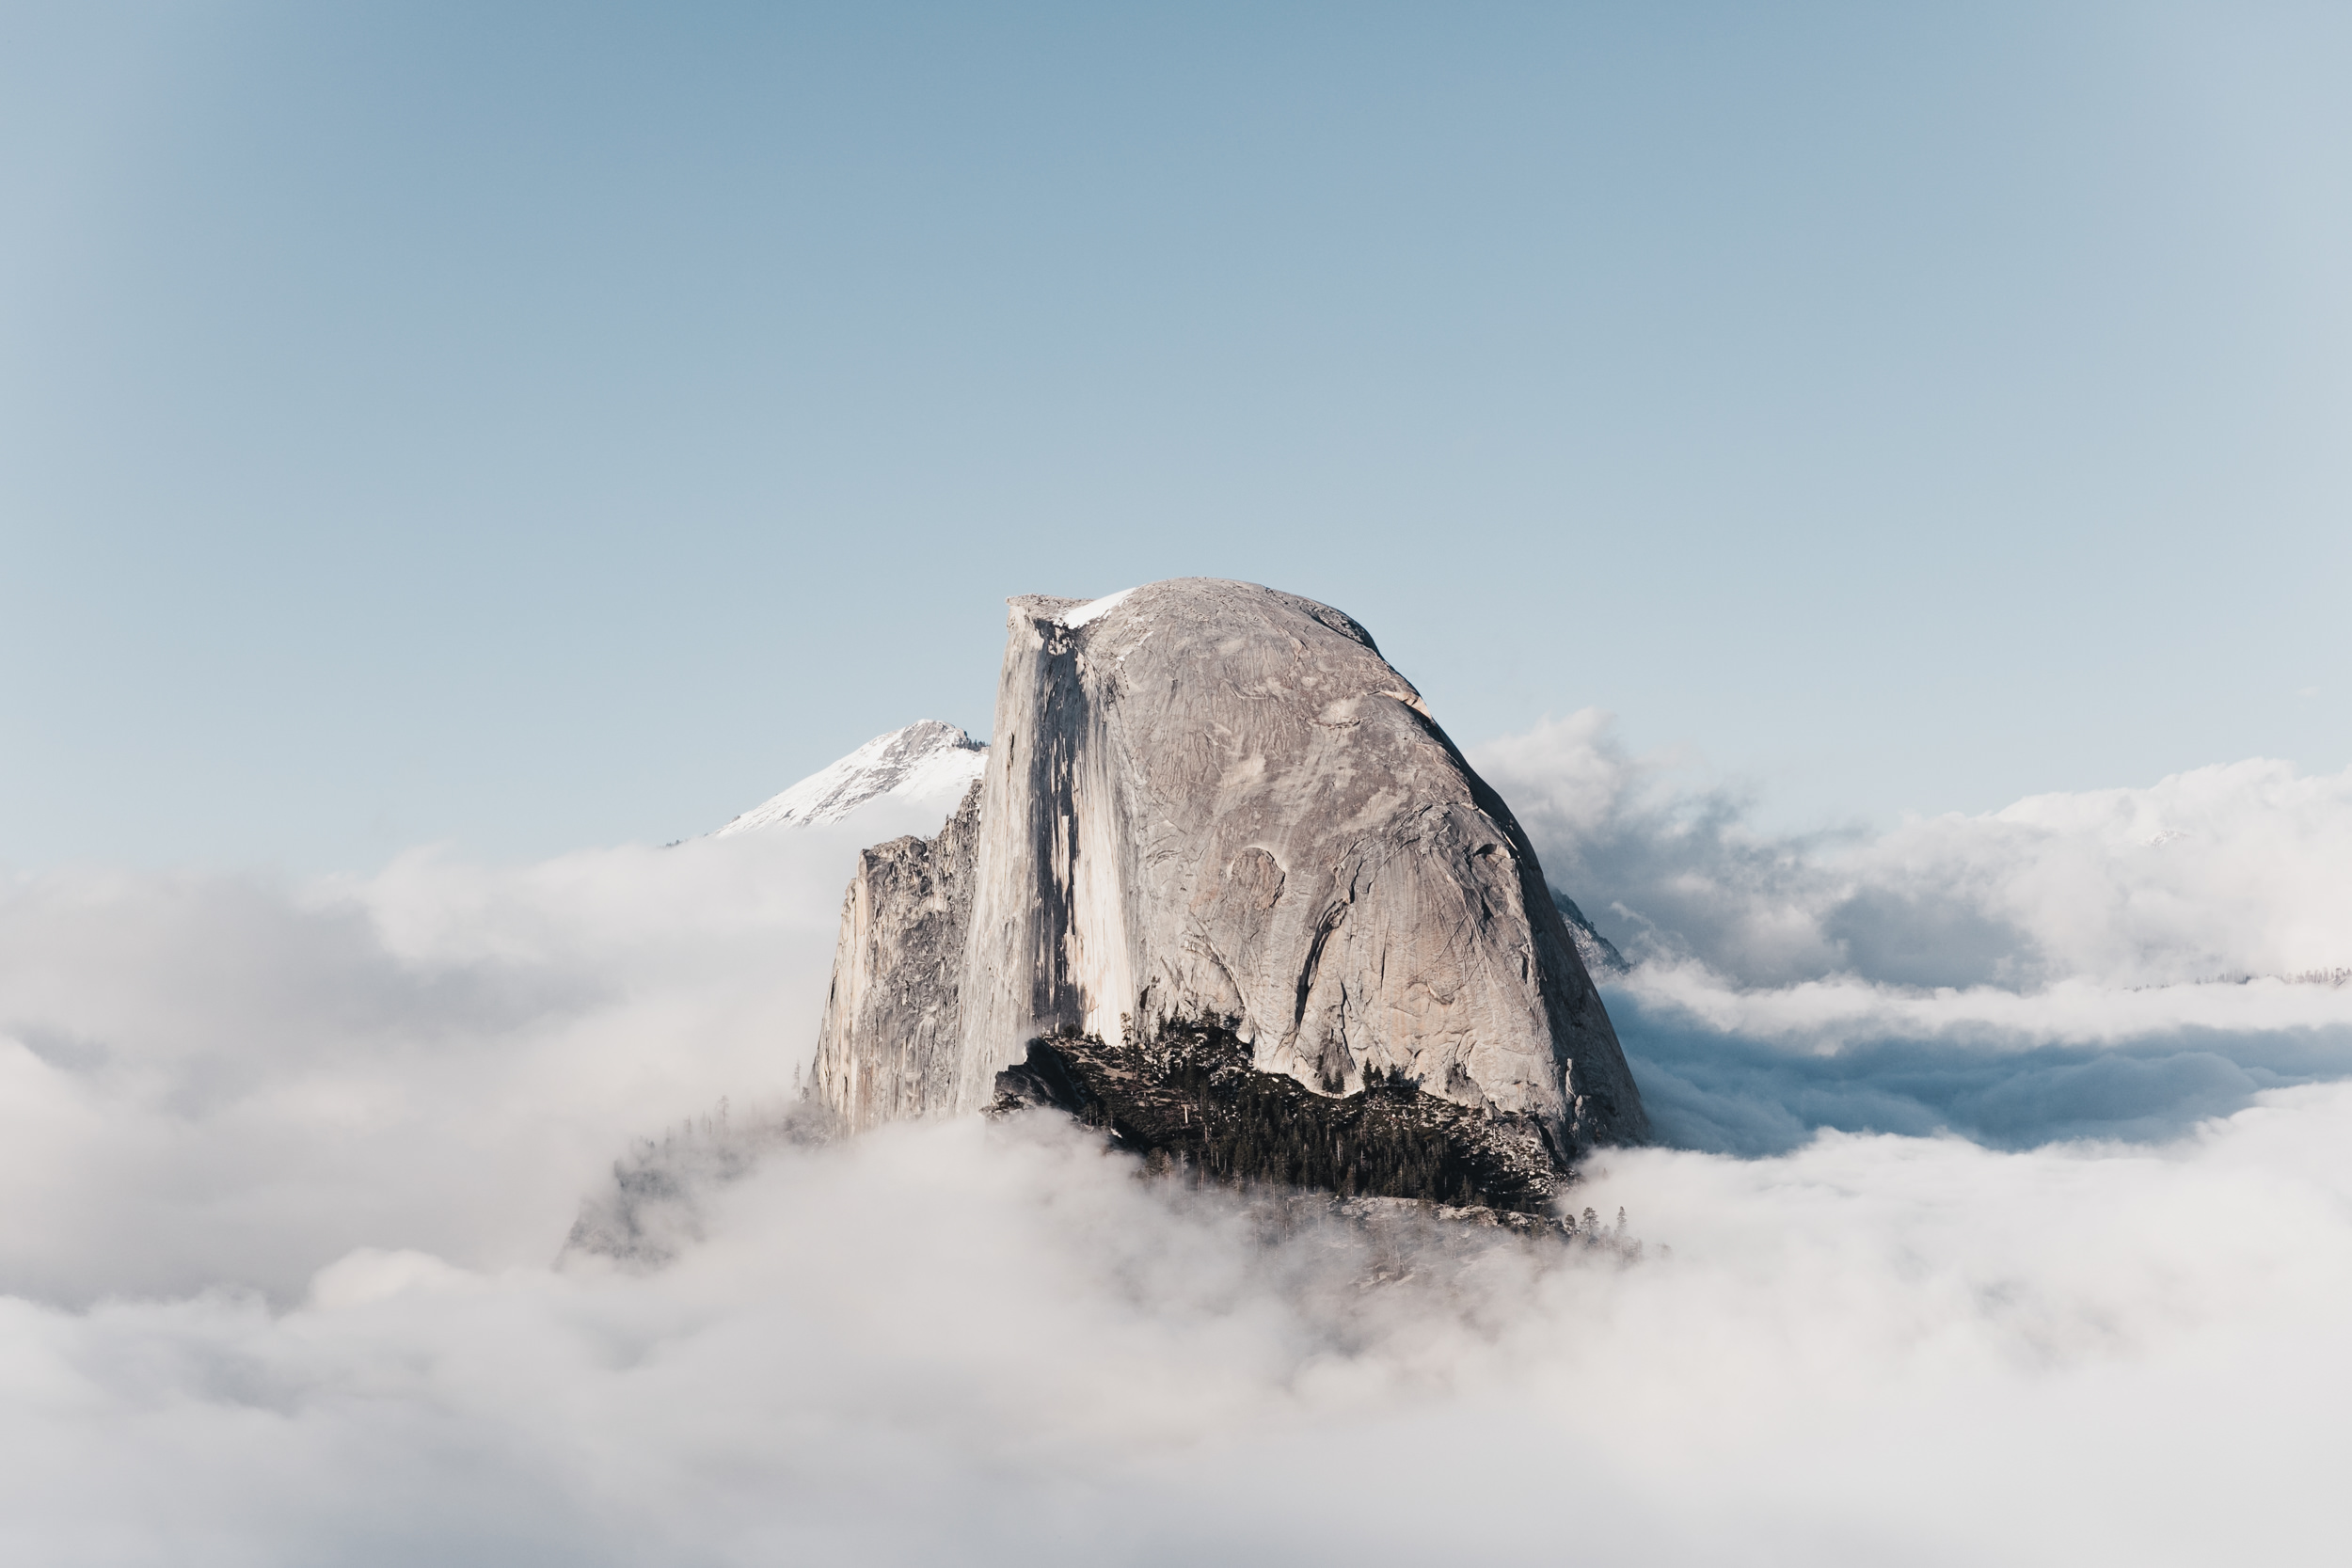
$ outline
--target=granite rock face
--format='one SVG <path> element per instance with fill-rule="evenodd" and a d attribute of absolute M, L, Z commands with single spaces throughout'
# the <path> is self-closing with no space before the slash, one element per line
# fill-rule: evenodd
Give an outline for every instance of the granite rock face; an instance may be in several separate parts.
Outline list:
<path fill-rule="evenodd" d="M 1647 1127 L 1618 1042 L 1525 835 L 1359 625 L 1328 606 L 1251 584 L 1177 578 L 1091 602 L 1039 597 L 1012 600 L 993 739 L 977 792 L 936 840 L 902 839 L 868 851 L 850 893 L 813 1093 L 853 1128 L 898 1117 L 977 1112 L 994 1100 L 997 1077 L 1046 1036 L 1140 1041 L 1207 1022 L 1246 1046 L 1254 1068 L 1333 1098 L 1396 1084 L 1540 1132 L 1562 1162 L 1596 1143 L 1641 1141 Z"/>
<path fill-rule="evenodd" d="M 864 850 L 845 899 L 830 991 L 808 1094 L 848 1132 L 951 1109 L 954 1085 L 963 1048 L 963 1019 L 959 1004 L 965 960 L 981 795 L 976 779 L 958 810 L 932 839 L 906 836 Z"/>

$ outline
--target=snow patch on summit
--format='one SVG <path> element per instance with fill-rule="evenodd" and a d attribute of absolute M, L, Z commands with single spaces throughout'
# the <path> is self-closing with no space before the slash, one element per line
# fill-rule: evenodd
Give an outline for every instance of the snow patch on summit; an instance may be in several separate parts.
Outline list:
<path fill-rule="evenodd" d="M 953 809 L 985 768 L 986 747 L 958 727 L 935 721 L 922 721 L 877 738 L 714 831 L 713 837 L 774 827 L 809 826 L 837 822 L 864 807 L 886 799 L 910 804 L 937 804 L 944 811 Z"/>
<path fill-rule="evenodd" d="M 1064 626 L 1073 629 L 1081 627 L 1113 610 L 1136 590 L 1130 588 L 1079 605 L 1060 614 L 1058 619 Z"/>

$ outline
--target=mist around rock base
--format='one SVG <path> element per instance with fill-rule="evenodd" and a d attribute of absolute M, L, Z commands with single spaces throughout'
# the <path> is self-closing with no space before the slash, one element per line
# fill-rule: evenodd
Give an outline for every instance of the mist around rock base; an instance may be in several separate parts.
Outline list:
<path fill-rule="evenodd" d="M 1048 1113 L 898 1128 L 819 1147 L 775 1135 L 822 999 L 841 888 L 863 828 L 588 852 L 505 870 L 423 853 L 339 883 L 58 872 L 0 889 L 0 1556 L 28 1563 L 1416 1561 L 1495 1552 L 1597 1562 L 2334 1560 L 2352 1231 L 2352 991 L 2327 979 L 2352 943 L 2339 889 L 2352 838 L 2352 783 L 2264 764 L 1842 839 L 1773 840 L 1619 752 L 1590 716 L 1473 754 L 1528 823 L 1552 877 L 1633 963 L 1605 991 L 1665 1147 L 1607 1152 L 1568 1195 L 1609 1243 L 1547 1247 L 1283 1217 L 1251 1196 L 1151 1180 L 1089 1131 Z M 563 1244 L 631 1170 L 666 1182 L 636 1212 L 646 1255 Z M 1977 934 L 1923 972 L 1934 930 Z"/>

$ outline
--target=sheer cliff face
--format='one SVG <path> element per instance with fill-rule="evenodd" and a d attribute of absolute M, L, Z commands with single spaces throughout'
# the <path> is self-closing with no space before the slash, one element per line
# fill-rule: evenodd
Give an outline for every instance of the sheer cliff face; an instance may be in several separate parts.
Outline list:
<path fill-rule="evenodd" d="M 955 1074 L 963 1050 L 963 1021 L 959 1003 L 972 892 L 980 795 L 977 780 L 955 814 L 934 838 L 902 837 L 863 851 L 845 900 L 827 1009 L 822 1022 L 809 1094 L 849 1131 L 938 1113 L 954 1103 Z"/>
<path fill-rule="evenodd" d="M 923 849 L 928 885 L 895 871 L 915 839 L 870 851 L 847 911 L 819 1093 L 854 1083 L 855 1097 L 835 1103 L 853 1121 L 984 1107 L 997 1075 L 1041 1035 L 1150 1033 L 1166 1022 L 1230 1019 L 1259 1067 L 1334 1096 L 1361 1090 L 1368 1072 L 1401 1073 L 1445 1100 L 1534 1119 L 1566 1150 L 1645 1134 L 1638 1098 L 1610 1024 L 1523 834 L 1358 625 L 1328 607 L 1251 584 L 1180 578 L 1089 604 L 1044 597 L 1013 600 L 993 743 L 977 810 Z M 956 1027 L 910 1029 L 913 996 L 882 958 L 894 923 L 943 919 L 963 893 L 961 961 L 914 989 L 958 1014 Z M 968 889 L 932 864 L 969 838 Z"/>

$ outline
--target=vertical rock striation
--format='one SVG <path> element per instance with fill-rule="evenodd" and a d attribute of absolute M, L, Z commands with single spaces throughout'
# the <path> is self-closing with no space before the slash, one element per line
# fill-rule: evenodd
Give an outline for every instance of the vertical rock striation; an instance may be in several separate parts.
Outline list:
<path fill-rule="evenodd" d="M 936 1114 L 952 1104 L 955 1071 L 962 1051 L 963 1022 L 959 1004 L 970 911 L 981 791 L 976 780 L 957 811 L 934 838 L 901 837 L 864 850 L 845 898 L 827 1009 L 823 1017 L 808 1094 L 845 1130 L 856 1132 L 884 1122 Z"/>
<path fill-rule="evenodd" d="M 1253 1068 L 1335 1098 L 1406 1083 L 1449 1102 L 1536 1129 L 1561 1161 L 1596 1143 L 1640 1141 L 1647 1125 L 1613 1031 L 1524 833 L 1359 625 L 1327 606 L 1248 583 L 1177 578 L 1095 601 L 1013 599 L 991 748 L 977 791 L 935 840 L 901 839 L 867 851 L 849 895 L 813 1092 L 850 1125 L 982 1109 L 1041 1037 L 1147 1039 L 1170 1028 L 1213 1023 L 1246 1046 Z"/>

